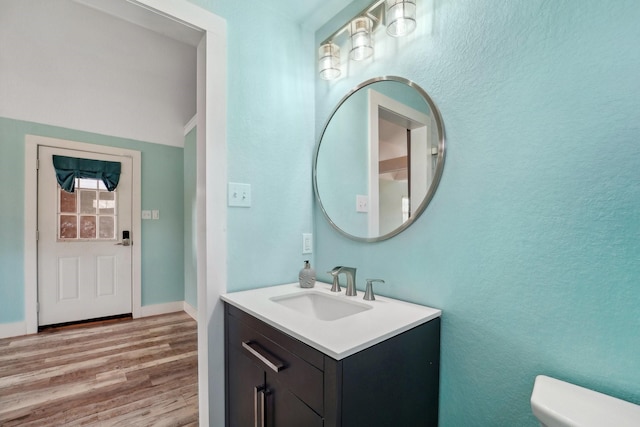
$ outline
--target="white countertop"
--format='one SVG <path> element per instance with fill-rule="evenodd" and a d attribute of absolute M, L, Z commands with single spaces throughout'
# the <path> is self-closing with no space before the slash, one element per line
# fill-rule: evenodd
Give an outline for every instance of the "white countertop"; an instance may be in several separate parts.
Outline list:
<path fill-rule="evenodd" d="M 221 296 L 222 300 L 236 307 L 337 360 L 344 358 L 426 322 L 441 316 L 441 310 L 397 300 L 377 295 L 374 301 L 363 301 L 364 292 L 358 291 L 358 296 L 346 297 L 344 287 L 341 293 L 331 293 L 329 284 L 317 282 L 314 288 L 304 289 L 296 283 L 273 286 L 225 294 Z M 371 306 L 371 309 L 339 319 L 329 321 L 317 319 L 276 303 L 269 298 L 301 292 L 318 292 Z"/>

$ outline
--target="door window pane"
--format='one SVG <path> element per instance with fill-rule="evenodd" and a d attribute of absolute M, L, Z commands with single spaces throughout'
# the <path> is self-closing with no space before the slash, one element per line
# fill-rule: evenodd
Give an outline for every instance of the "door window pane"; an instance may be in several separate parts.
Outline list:
<path fill-rule="evenodd" d="M 99 214 L 104 215 L 115 215 L 115 195 L 113 192 L 103 191 L 98 192 L 100 198 L 98 206 L 99 210 Z"/>
<path fill-rule="evenodd" d="M 80 217 L 80 239 L 96 239 L 96 216 L 84 216 L 84 215 Z"/>
<path fill-rule="evenodd" d="M 76 180 L 77 188 L 88 189 L 97 189 L 98 185 L 98 180 L 94 179 L 76 178 Z"/>
<path fill-rule="evenodd" d="M 104 239 L 115 239 L 115 222 L 113 216 L 99 216 L 99 238 Z"/>
<path fill-rule="evenodd" d="M 60 206 L 60 212 L 67 213 L 73 213 L 77 212 L 76 199 L 76 193 L 69 193 L 59 188 Z"/>
<path fill-rule="evenodd" d="M 77 238 L 77 216 L 73 215 L 60 215 L 59 220 L 59 238 L 64 239 L 73 239 Z"/>
<path fill-rule="evenodd" d="M 96 191 L 79 190 L 80 198 L 80 213 L 87 214 L 96 214 L 96 198 L 97 196 Z"/>
<path fill-rule="evenodd" d="M 76 179 L 76 193 L 67 193 L 59 188 L 58 223 L 58 238 L 65 240 L 89 240 L 93 239 L 110 240 L 116 240 L 118 235 L 117 224 L 117 191 L 108 192 L 101 180 L 89 179 Z"/>

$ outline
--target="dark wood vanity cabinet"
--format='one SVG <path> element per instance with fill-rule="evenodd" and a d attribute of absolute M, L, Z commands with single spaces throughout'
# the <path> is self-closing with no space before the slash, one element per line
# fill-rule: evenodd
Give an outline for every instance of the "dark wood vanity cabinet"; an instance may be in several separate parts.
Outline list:
<path fill-rule="evenodd" d="M 225 302 L 225 334 L 227 427 L 343 427 L 436 426 L 438 418 L 439 359 L 440 349 L 440 318 L 433 319 L 408 331 L 340 360 L 334 359 Z"/>

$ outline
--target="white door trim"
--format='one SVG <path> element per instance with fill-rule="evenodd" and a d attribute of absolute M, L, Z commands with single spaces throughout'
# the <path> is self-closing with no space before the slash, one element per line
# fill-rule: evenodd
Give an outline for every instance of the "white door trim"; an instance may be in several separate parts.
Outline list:
<path fill-rule="evenodd" d="M 410 107 L 398 101 L 372 89 L 368 89 L 368 96 L 369 120 L 368 142 L 369 150 L 369 199 L 368 228 L 369 236 L 378 236 L 380 231 L 379 216 L 379 117 L 379 109 L 382 108 L 404 117 L 422 127 L 426 126 L 429 122 L 429 117 L 425 114 Z"/>
<path fill-rule="evenodd" d="M 38 224 L 37 217 L 38 190 L 37 183 L 37 166 L 38 146 L 45 146 L 121 156 L 126 156 L 132 158 L 132 234 L 134 241 L 132 248 L 132 314 L 134 318 L 141 316 L 141 244 L 134 243 L 140 243 L 141 229 L 141 155 L 139 151 L 46 137 L 33 135 L 25 135 L 25 242 L 25 317 L 27 333 L 36 333 L 38 328 L 37 309 L 37 268 L 38 270 L 36 232 Z"/>
<path fill-rule="evenodd" d="M 206 32 L 197 48 L 197 151 L 197 177 L 196 186 L 197 236 L 204 237 L 197 240 L 198 362 L 199 394 L 199 426 L 223 426 L 225 421 L 224 329 L 223 304 L 219 297 L 227 291 L 227 215 L 226 198 L 227 176 L 227 146 L 226 142 L 227 116 L 227 27 L 224 19 L 186 0 L 126 0 L 132 3 L 201 29 Z"/>

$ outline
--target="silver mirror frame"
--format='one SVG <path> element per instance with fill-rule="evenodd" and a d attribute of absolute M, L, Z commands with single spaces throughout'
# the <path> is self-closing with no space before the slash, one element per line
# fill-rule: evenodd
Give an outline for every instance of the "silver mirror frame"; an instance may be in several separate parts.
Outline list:
<path fill-rule="evenodd" d="M 444 166 L 445 154 L 445 135 L 443 122 L 439 110 L 429 95 L 418 85 L 414 82 L 405 78 L 394 76 L 383 76 L 370 79 L 363 82 L 351 90 L 344 96 L 333 110 L 326 121 L 321 135 L 316 144 L 313 161 L 313 182 L 315 197 L 324 216 L 331 226 L 342 235 L 353 240 L 361 242 L 377 242 L 386 240 L 399 234 L 413 224 L 423 213 L 433 198 L 441 179 Z M 414 215 L 397 228 L 386 234 L 375 237 L 359 237 L 348 233 L 335 224 L 326 211 L 321 200 L 317 184 L 317 170 L 318 156 L 323 137 L 332 118 L 347 99 L 357 91 L 374 83 L 383 81 L 393 81 L 405 84 L 416 90 L 423 98 L 431 110 L 437 128 L 438 138 L 438 151 L 435 171 L 432 182 L 425 196 Z"/>

